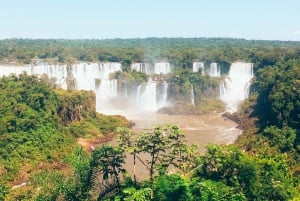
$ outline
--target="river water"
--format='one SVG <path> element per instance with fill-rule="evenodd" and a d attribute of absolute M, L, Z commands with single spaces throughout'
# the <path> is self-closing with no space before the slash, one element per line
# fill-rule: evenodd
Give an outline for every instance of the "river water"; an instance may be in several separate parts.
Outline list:
<path fill-rule="evenodd" d="M 137 132 L 137 133 L 146 129 L 151 129 L 154 125 L 169 124 L 175 124 L 179 126 L 185 133 L 186 139 L 187 144 L 191 144 L 196 143 L 201 154 L 205 153 L 205 146 L 208 144 L 232 144 L 243 131 L 236 129 L 237 124 L 229 120 L 224 119 L 221 114 L 215 113 L 203 115 L 174 115 L 158 114 L 155 112 L 133 112 L 133 110 L 128 111 L 122 110 L 114 110 L 110 109 L 106 111 L 102 109 L 101 113 L 108 114 L 118 114 L 123 115 L 135 123 L 132 129 Z M 149 173 L 147 168 L 138 160 L 136 161 L 136 165 L 134 170 L 133 158 L 131 155 L 127 154 L 124 167 L 129 174 L 133 177 L 134 171 L 138 181 L 144 180 L 145 178 L 149 178 Z M 113 139 L 109 144 L 116 146 L 118 144 L 117 139 Z M 144 155 L 139 155 L 143 160 L 148 157 Z M 168 170 L 172 172 L 174 170 Z"/>
<path fill-rule="evenodd" d="M 152 129 L 155 125 L 170 124 L 176 124 L 184 131 L 188 145 L 189 144 L 195 143 L 199 145 L 199 151 L 203 153 L 207 144 L 232 144 L 242 132 L 242 131 L 236 128 L 237 124 L 229 120 L 223 118 L 220 113 L 216 113 L 201 115 L 177 115 L 159 114 L 155 112 L 146 111 L 142 112 L 137 112 L 121 110 L 108 110 L 102 109 L 101 112 L 105 114 L 115 114 L 124 115 L 127 119 L 131 120 L 135 124 L 132 129 L 137 132 L 141 131 L 145 129 Z"/>

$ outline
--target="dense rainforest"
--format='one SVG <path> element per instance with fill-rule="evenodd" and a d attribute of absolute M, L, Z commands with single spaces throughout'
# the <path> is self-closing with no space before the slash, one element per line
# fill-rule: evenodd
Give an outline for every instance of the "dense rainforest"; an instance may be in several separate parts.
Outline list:
<path fill-rule="evenodd" d="M 100 61 L 121 62 L 124 69 L 128 68 L 132 61 L 148 61 L 153 62 L 161 60 L 168 60 L 174 67 L 183 68 L 191 68 L 193 60 L 200 60 L 204 62 L 216 62 L 227 65 L 235 61 L 241 60 L 254 63 L 256 66 L 273 65 L 279 59 L 285 60 L 299 57 L 299 51 L 300 42 L 284 41 L 266 41 L 238 39 L 220 38 L 147 38 L 143 39 L 118 39 L 96 40 L 72 40 L 56 39 L 42 40 L 20 39 L 12 39 L 0 40 L 0 62 L 6 62 L 31 63 L 33 59 L 47 59 L 65 63 L 77 60 L 82 61 Z"/>
<path fill-rule="evenodd" d="M 148 38 L 143 39 L 81 40 L 41 40 L 19 39 L 0 40 L 0 61 L 4 64 L 15 62 L 19 64 L 33 63 L 37 60 L 42 59 L 52 62 L 68 63 L 76 61 L 117 61 L 122 63 L 125 72 L 133 61 L 153 61 L 165 60 L 170 62 L 177 70 L 171 78 L 174 82 L 181 82 L 187 79 L 196 81 L 209 79 L 198 74 L 194 75 L 185 70 L 191 69 L 194 60 L 221 63 L 224 69 L 234 61 L 254 62 L 255 74 L 250 97 L 242 105 L 237 113 L 224 115 L 243 125 L 244 132 L 234 145 L 208 145 L 205 154 L 198 153 L 197 145 L 187 145 L 182 131 L 175 125 L 162 125 L 137 133 L 130 130 L 130 122 L 119 116 L 105 116 L 95 112 L 95 94 L 89 91 L 63 90 L 51 83 L 47 76 L 37 77 L 25 75 L 4 77 L 0 79 L 0 200 L 158 200 L 162 201 L 187 200 L 300 200 L 300 194 L 300 78 L 300 42 L 268 41 L 250 41 L 241 39 L 201 38 Z M 119 139 L 119 146 L 104 144 L 94 147 L 89 147 L 92 151 L 83 148 L 75 142 L 82 139 L 86 140 L 105 139 L 116 133 Z M 125 160 L 132 160 L 132 165 L 142 161 L 148 174 L 148 178 L 141 181 L 136 179 L 135 174 L 129 175 L 124 168 Z M 141 74 L 137 74 L 134 79 L 146 80 Z"/>

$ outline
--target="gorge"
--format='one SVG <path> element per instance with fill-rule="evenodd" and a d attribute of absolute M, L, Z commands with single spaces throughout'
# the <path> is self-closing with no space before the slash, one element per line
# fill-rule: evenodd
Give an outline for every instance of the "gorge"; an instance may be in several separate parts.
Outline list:
<path fill-rule="evenodd" d="M 130 70 L 139 71 L 151 75 L 146 82 L 137 83 L 131 87 L 132 92 L 129 93 L 129 88 L 127 85 L 120 89 L 118 81 L 110 76 L 113 73 L 122 71 L 122 67 L 121 63 L 115 62 L 108 62 L 104 63 L 78 63 L 71 65 L 52 65 L 43 63 L 32 66 L 0 66 L 1 71 L 0 75 L 18 74 L 25 72 L 28 74 L 41 76 L 45 74 L 56 84 L 65 89 L 90 90 L 94 91 L 96 95 L 96 111 L 107 114 L 120 114 L 135 122 L 137 129 L 151 128 L 154 124 L 171 123 L 177 123 L 191 136 L 202 133 L 202 137 L 199 136 L 194 139 L 198 142 L 203 141 L 204 133 L 208 132 L 208 129 L 212 129 L 212 136 L 207 136 L 203 143 L 232 143 L 241 132 L 235 129 L 235 124 L 227 124 L 219 114 L 213 114 L 207 119 L 200 117 L 185 115 L 173 115 L 172 119 L 169 115 L 155 114 L 158 109 L 172 104 L 170 90 L 170 84 L 164 75 L 171 73 L 171 67 L 169 63 L 165 62 L 160 62 L 153 65 L 145 63 L 133 63 Z M 236 111 L 238 106 L 241 101 L 248 97 L 249 91 L 250 81 L 253 76 L 253 64 L 249 63 L 233 63 L 230 68 L 229 74 L 224 81 L 220 81 L 219 86 L 219 98 L 227 104 L 227 111 L 232 112 Z M 208 67 L 206 72 L 213 77 L 220 77 L 220 66 L 216 63 L 211 63 Z M 196 98 L 194 88 L 200 86 L 200 84 L 190 84 L 189 98 L 187 98 L 192 106 L 195 106 Z M 204 63 L 198 62 L 193 65 L 193 72 L 203 75 L 205 70 Z M 222 136 L 223 140 L 215 136 Z M 213 124 L 211 122 L 210 118 L 214 119 Z"/>

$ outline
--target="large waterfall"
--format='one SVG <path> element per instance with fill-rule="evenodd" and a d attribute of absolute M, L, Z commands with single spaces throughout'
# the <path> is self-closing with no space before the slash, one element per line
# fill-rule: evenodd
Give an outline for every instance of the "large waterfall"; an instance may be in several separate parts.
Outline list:
<path fill-rule="evenodd" d="M 201 71 L 203 75 L 204 73 L 204 63 L 202 62 L 193 62 L 193 67 L 192 72 L 197 73 L 195 72 L 200 72 Z"/>
<path fill-rule="evenodd" d="M 229 112 L 233 112 L 237 111 L 239 104 L 248 97 L 250 88 L 251 80 L 253 77 L 253 65 L 252 63 L 248 63 L 236 62 L 238 63 L 233 63 L 230 67 L 229 75 L 228 76 L 225 80 L 225 81 L 220 84 L 220 99 L 224 101 L 227 105 L 227 111 Z"/>
<path fill-rule="evenodd" d="M 138 88 L 136 96 L 136 101 L 138 105 L 137 107 L 140 109 L 148 111 L 155 111 L 161 107 L 163 107 L 167 105 L 167 97 L 168 83 L 166 82 L 161 82 L 162 86 L 160 90 L 158 85 L 161 84 L 155 81 L 154 80 L 153 82 L 151 78 L 146 83 L 142 83 Z"/>
<path fill-rule="evenodd" d="M 156 74 L 166 74 L 171 73 L 171 67 L 169 63 L 165 62 L 158 62 L 160 63 L 155 63 L 154 72 Z"/>
<path fill-rule="evenodd" d="M 210 76 L 215 77 L 220 77 L 220 65 L 219 67 L 218 63 L 211 63 L 210 65 L 209 74 Z"/>
<path fill-rule="evenodd" d="M 125 101 L 130 101 L 129 105 L 132 105 L 132 102 L 136 102 L 133 110 L 142 110 L 155 111 L 158 109 L 167 105 L 167 101 L 168 83 L 165 81 L 152 81 L 150 78 L 148 82 L 140 84 L 137 88 L 132 86 L 131 86 L 130 91 L 135 90 L 134 94 L 130 93 L 128 98 L 127 85 L 122 89 L 122 93 L 118 94 L 118 84 L 116 79 L 111 79 L 110 74 L 123 69 L 121 63 L 79 63 L 71 65 L 53 65 L 43 63 L 35 66 L 24 66 L 20 67 L 14 66 L 0 66 L 0 76 L 15 74 L 17 75 L 25 72 L 30 75 L 35 75 L 40 76 L 45 74 L 57 85 L 64 89 L 93 90 L 96 94 L 96 107 L 98 111 L 113 109 L 117 107 L 117 102 L 126 105 Z M 165 64 L 157 65 L 157 71 L 165 73 L 170 72 L 169 65 Z M 147 65 L 137 65 L 134 67 L 146 67 L 145 70 L 147 69 Z M 111 98 L 117 97 L 117 99 L 113 99 Z M 114 103 L 110 103 L 112 99 Z"/>
<path fill-rule="evenodd" d="M 50 78 L 52 77 L 56 79 L 56 83 L 65 89 L 69 88 L 81 90 L 91 90 L 95 91 L 97 95 L 97 99 L 106 99 L 117 95 L 117 80 L 110 80 L 109 75 L 114 72 L 123 70 L 120 63 L 90 63 L 92 64 L 84 63 L 79 63 L 71 66 L 63 65 L 39 65 L 31 67 L 31 74 L 41 75 L 46 73 Z M 69 86 L 73 83 L 76 85 L 74 86 Z M 70 82 L 73 80 L 74 82 Z"/>
<path fill-rule="evenodd" d="M 0 75 L 19 74 L 23 72 L 33 75 L 40 75 L 47 74 L 49 78 L 53 78 L 56 84 L 64 89 L 92 90 L 96 93 L 97 103 L 98 104 L 103 100 L 117 96 L 117 80 L 113 79 L 110 79 L 110 73 L 123 70 L 120 63 L 89 63 L 78 63 L 80 64 L 68 65 L 59 65 L 41 64 L 34 66 L 25 66 L 21 67 L 11 66 L 0 66 Z"/>

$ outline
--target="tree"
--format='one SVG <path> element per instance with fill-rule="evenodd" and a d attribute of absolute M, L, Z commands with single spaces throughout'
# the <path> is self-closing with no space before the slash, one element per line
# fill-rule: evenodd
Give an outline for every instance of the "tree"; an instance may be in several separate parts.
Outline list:
<path fill-rule="evenodd" d="M 76 188 L 77 196 L 76 194 L 77 199 L 83 199 L 87 197 L 87 193 L 90 188 L 91 184 L 89 180 L 91 175 L 90 158 L 90 156 L 84 151 L 82 147 L 77 146 L 74 151 L 73 155 L 68 158 L 68 160 L 72 165 L 74 168 L 74 170 L 76 178 Z"/>
<path fill-rule="evenodd" d="M 145 159 L 145 163 L 149 169 L 150 181 L 153 182 L 153 177 L 156 170 L 160 170 L 163 174 L 171 164 L 174 164 L 176 159 L 179 159 L 186 150 L 186 147 L 184 143 L 184 136 L 180 129 L 176 126 L 172 125 L 167 125 L 165 126 L 157 126 L 152 130 L 147 130 L 140 135 L 137 140 L 138 153 L 143 153 L 148 155 L 150 159 Z"/>
<path fill-rule="evenodd" d="M 134 132 L 127 128 L 121 127 L 117 128 L 117 130 L 119 134 L 119 147 L 125 151 L 123 152 L 129 152 L 129 154 L 133 155 L 133 171 L 134 183 L 136 186 L 136 159 L 138 151 L 136 135 Z"/>
<path fill-rule="evenodd" d="M 120 179 L 121 175 L 120 174 L 125 172 L 125 170 L 122 166 L 124 162 L 124 154 L 122 149 L 113 147 L 109 145 L 103 145 L 92 152 L 91 166 L 93 169 L 93 173 L 90 180 L 93 184 L 93 188 L 97 195 L 95 195 L 99 198 L 105 197 L 108 194 L 115 190 L 119 191 L 120 185 Z"/>

